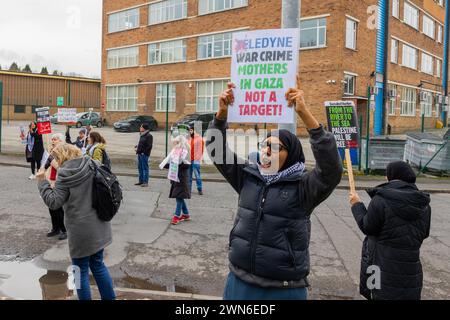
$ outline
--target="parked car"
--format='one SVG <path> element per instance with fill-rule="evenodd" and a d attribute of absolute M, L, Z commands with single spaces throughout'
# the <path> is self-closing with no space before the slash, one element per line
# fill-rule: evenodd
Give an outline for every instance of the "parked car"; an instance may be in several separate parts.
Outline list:
<path fill-rule="evenodd" d="M 139 127 L 140 129 L 141 125 L 145 123 L 149 125 L 151 131 L 157 130 L 158 126 L 158 124 L 155 118 L 151 116 L 139 115 L 134 115 L 136 116 L 131 116 L 125 119 L 123 119 L 115 123 L 114 124 L 113 126 L 116 131 L 125 132 L 139 132 Z"/>
<path fill-rule="evenodd" d="M 101 117 L 100 113 L 96 112 L 85 112 L 77 114 L 77 118 L 78 118 L 76 125 L 77 129 L 87 125 L 95 126 L 99 128 L 103 127 L 104 123 L 104 121 Z"/>
<path fill-rule="evenodd" d="M 182 118 L 172 125 L 171 130 L 172 131 L 178 130 L 179 127 L 185 128 L 188 127 L 194 127 L 195 122 L 201 122 L 201 134 L 203 135 L 207 129 L 209 125 L 209 124 L 214 118 L 215 113 L 200 114 L 196 113 L 197 114 L 189 114 Z"/>
<path fill-rule="evenodd" d="M 58 113 L 56 113 L 50 116 L 50 120 L 52 124 L 58 124 Z"/>

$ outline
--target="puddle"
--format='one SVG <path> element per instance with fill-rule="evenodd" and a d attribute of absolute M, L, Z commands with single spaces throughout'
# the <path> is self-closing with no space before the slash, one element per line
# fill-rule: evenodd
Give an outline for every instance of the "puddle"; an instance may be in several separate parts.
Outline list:
<path fill-rule="evenodd" d="M 37 266 L 34 261 L 21 262 L 13 261 L 7 261 L 5 262 L 0 260 L 0 298 L 10 298 L 18 300 L 57 300 L 72 297 L 75 293 L 68 290 L 67 285 L 68 273 L 61 271 L 49 270 L 43 269 Z M 191 289 L 179 286 L 174 283 L 170 283 L 166 285 L 154 284 L 143 279 L 127 276 L 113 279 L 115 287 L 120 287 L 130 289 L 185 293 L 198 293 Z M 90 274 L 90 282 L 94 287 L 96 284 L 94 278 Z"/>
<path fill-rule="evenodd" d="M 0 296 L 21 300 L 39 300 L 48 299 L 52 300 L 59 299 L 64 299 L 72 294 L 67 288 L 67 284 L 68 275 L 66 272 L 47 270 L 37 267 L 33 261 L 23 262 L 0 262 Z"/>

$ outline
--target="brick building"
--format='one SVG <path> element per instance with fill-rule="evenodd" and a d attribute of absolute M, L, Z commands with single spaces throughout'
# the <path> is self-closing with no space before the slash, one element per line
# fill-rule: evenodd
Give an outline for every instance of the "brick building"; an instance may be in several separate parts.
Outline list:
<path fill-rule="evenodd" d="M 3 84 L 3 105 L 2 116 L 3 120 L 35 120 L 35 109 L 46 106 L 51 107 L 50 111 L 52 115 L 57 112 L 57 97 L 64 97 L 64 107 L 77 108 L 79 112 L 88 111 L 90 107 L 100 111 L 100 94 L 101 80 L 95 79 L 46 75 L 29 73 L 5 71 L 0 70 L 0 80 Z"/>
<path fill-rule="evenodd" d="M 230 77 L 231 34 L 235 31 L 277 28 L 281 27 L 281 0 L 168 0 L 158 1 L 132 0 L 104 0 L 103 13 L 102 91 L 102 102 L 106 107 L 105 117 L 111 122 L 135 113 L 152 115 L 164 126 L 167 95 L 169 91 L 169 122 L 173 122 L 182 116 L 191 113 L 214 112 L 217 107 L 217 95 L 222 91 Z M 307 101 L 320 121 L 325 122 L 324 102 L 328 100 L 350 99 L 355 101 L 360 115 L 365 119 L 368 99 L 367 87 L 374 84 L 376 44 L 376 0 L 361 1 L 357 0 L 303 0 L 301 11 L 300 77 Z M 393 133 L 420 128 L 421 114 L 425 113 L 427 127 L 434 127 L 440 113 L 440 101 L 443 58 L 444 10 L 440 0 L 391 0 L 388 73 L 390 98 L 386 107 L 389 114 L 387 121 Z M 299 132 L 304 133 L 301 122 L 299 122 Z"/>

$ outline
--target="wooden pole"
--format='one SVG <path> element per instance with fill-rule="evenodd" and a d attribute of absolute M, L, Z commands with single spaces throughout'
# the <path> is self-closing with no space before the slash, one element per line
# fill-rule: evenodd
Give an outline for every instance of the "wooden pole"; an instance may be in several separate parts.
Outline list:
<path fill-rule="evenodd" d="M 349 182 L 350 189 L 351 193 L 355 193 L 356 191 L 355 187 L 355 183 L 354 179 L 353 170 L 351 158 L 350 151 L 347 147 L 345 150 L 345 155 L 347 167 Z"/>

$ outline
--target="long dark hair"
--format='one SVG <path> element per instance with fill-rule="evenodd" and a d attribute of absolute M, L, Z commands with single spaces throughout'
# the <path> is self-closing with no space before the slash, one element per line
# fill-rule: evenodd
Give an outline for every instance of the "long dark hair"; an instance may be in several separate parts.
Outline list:
<path fill-rule="evenodd" d="M 89 135 L 90 140 L 91 138 L 91 142 L 93 145 L 97 143 L 106 144 L 106 142 L 104 138 L 97 132 L 91 132 Z"/>

